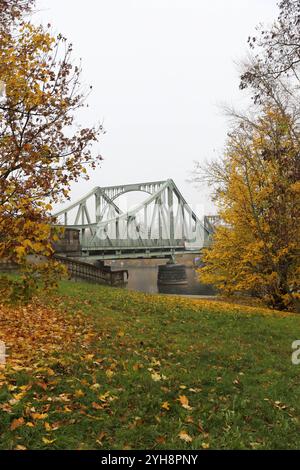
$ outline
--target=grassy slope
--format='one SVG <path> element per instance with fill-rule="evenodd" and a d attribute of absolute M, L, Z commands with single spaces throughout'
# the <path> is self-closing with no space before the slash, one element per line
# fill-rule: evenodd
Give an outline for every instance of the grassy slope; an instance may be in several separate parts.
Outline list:
<path fill-rule="evenodd" d="M 51 369 L 8 371 L 10 387 L 4 384 L 0 390 L 0 403 L 4 404 L 4 410 L 0 410 L 0 449 L 15 448 L 20 445 L 30 449 L 78 449 L 106 448 L 125 449 L 236 448 L 300 448 L 300 368 L 291 364 L 291 343 L 300 337 L 300 317 L 266 310 L 207 301 L 200 301 L 141 294 L 81 283 L 64 282 L 61 286 L 60 297 L 47 300 L 53 309 L 84 316 L 88 323 L 92 317 L 94 333 L 83 345 L 80 341 L 72 352 L 60 353 L 47 359 L 47 364 Z M 28 391 L 8 412 L 5 406 L 12 398 L 12 394 L 26 389 L 27 384 Z M 8 429 L 12 422 L 22 416 L 24 423 L 13 430 Z M 193 440 L 186 442 L 177 435 L 184 430 Z M 33 418 L 30 410 L 33 406 L 35 412 L 47 415 L 41 419 Z"/>

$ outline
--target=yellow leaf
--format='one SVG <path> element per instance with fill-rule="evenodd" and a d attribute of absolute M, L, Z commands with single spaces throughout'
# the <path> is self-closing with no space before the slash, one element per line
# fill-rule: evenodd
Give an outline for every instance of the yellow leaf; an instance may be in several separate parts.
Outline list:
<path fill-rule="evenodd" d="M 151 365 L 155 367 L 156 365 L 156 367 L 161 365 L 161 362 L 158 360 L 154 358 L 152 358 L 151 363 Z"/>
<path fill-rule="evenodd" d="M 94 358 L 94 354 L 88 354 L 84 356 L 84 360 L 90 361 Z"/>
<path fill-rule="evenodd" d="M 108 399 L 110 395 L 110 394 L 111 393 L 107 392 L 101 395 L 99 395 L 99 400 L 103 402 L 106 402 Z"/>
<path fill-rule="evenodd" d="M 193 440 L 191 436 L 185 431 L 183 430 L 184 431 L 180 431 L 180 433 L 178 435 L 179 438 L 187 443 L 191 443 Z"/>
<path fill-rule="evenodd" d="M 170 410 L 170 406 L 169 402 L 165 401 L 167 402 L 164 402 L 162 403 L 161 408 L 168 411 Z"/>
<path fill-rule="evenodd" d="M 106 371 L 106 375 L 109 379 L 110 378 L 114 375 L 114 373 L 111 369 L 107 369 Z"/>
<path fill-rule="evenodd" d="M 182 407 L 188 410 L 192 410 L 193 409 L 190 405 L 189 407 L 189 402 L 188 398 L 184 395 L 179 396 L 179 399 L 178 399 Z"/>
<path fill-rule="evenodd" d="M 152 380 L 156 382 L 161 380 L 162 379 L 161 375 L 156 372 L 153 372 L 151 375 Z"/>
<path fill-rule="evenodd" d="M 22 392 L 18 394 L 15 394 L 13 395 L 15 400 L 20 401 L 26 394 L 26 392 Z"/>
<path fill-rule="evenodd" d="M 99 389 L 100 388 L 100 384 L 98 383 L 96 383 L 90 386 L 92 387 L 89 388 L 95 389 Z"/>
<path fill-rule="evenodd" d="M 24 391 L 28 391 L 31 387 L 31 385 L 24 385 L 20 387 L 19 387 L 21 391 L 22 389 L 23 393 Z"/>
<path fill-rule="evenodd" d="M 18 257 L 20 258 L 24 255 L 25 251 L 25 247 L 23 246 L 18 246 L 20 247 L 16 247 L 15 251 L 16 251 Z"/>
<path fill-rule="evenodd" d="M 208 449 L 210 447 L 209 443 L 207 443 L 203 442 L 201 445 L 203 449 Z"/>
<path fill-rule="evenodd" d="M 51 444 L 55 442 L 56 440 L 57 439 L 49 440 L 47 438 L 43 437 L 42 440 L 45 444 Z"/>

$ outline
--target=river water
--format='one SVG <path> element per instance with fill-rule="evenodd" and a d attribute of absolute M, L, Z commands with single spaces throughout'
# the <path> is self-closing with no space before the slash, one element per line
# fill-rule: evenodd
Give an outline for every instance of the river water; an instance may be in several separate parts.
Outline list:
<path fill-rule="evenodd" d="M 202 295 L 207 296 L 214 295 L 215 292 L 212 286 L 201 284 L 198 279 L 196 271 L 191 267 L 186 267 L 187 279 L 187 284 L 183 285 L 157 285 L 158 266 L 126 266 L 129 272 L 129 278 L 125 288 L 132 290 L 150 293 L 180 294 L 185 295 Z"/>

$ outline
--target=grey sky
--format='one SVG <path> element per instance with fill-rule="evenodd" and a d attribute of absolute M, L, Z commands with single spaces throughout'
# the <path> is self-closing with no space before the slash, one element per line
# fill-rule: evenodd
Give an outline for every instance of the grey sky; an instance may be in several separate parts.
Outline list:
<path fill-rule="evenodd" d="M 74 44 L 74 58 L 83 58 L 83 79 L 86 84 L 92 84 L 94 88 L 89 100 L 91 108 L 81 118 L 84 124 L 102 121 L 107 132 L 98 147 L 105 160 L 100 169 L 92 172 L 90 182 L 81 182 L 73 186 L 72 199 L 77 198 L 96 185 L 101 186 L 173 178 L 183 194 L 199 214 L 213 210 L 205 194 L 186 182 L 195 160 L 202 161 L 210 158 L 222 150 L 225 141 L 228 124 L 218 108 L 218 103 L 225 102 L 238 106 L 242 105 L 245 96 L 238 90 L 239 78 L 234 62 L 242 58 L 247 50 L 247 39 L 259 22 L 269 23 L 277 17 L 276 0 L 87 0 L 83 1 L 65 0 L 38 0 L 36 19 L 45 24 L 52 23 L 54 32 L 62 32 Z"/>

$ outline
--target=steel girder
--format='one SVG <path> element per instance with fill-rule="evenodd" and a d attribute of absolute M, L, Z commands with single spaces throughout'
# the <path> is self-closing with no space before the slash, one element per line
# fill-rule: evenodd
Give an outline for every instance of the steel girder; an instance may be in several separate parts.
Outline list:
<path fill-rule="evenodd" d="M 82 249 L 91 252 L 102 250 L 142 249 L 146 250 L 159 248 L 180 249 L 190 244 L 190 248 L 201 248 L 208 243 L 211 232 L 207 224 L 203 224 L 189 206 L 172 179 L 168 180 L 107 187 L 97 187 L 80 199 L 55 214 L 59 224 L 71 228 L 80 230 Z M 132 191 L 141 191 L 149 194 L 147 199 L 124 214 L 115 202 L 118 197 Z M 89 206 L 89 201 L 94 198 L 93 210 Z M 73 221 L 69 218 L 73 212 Z"/>

